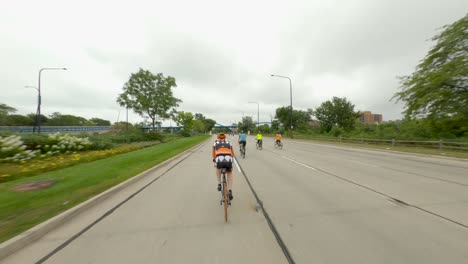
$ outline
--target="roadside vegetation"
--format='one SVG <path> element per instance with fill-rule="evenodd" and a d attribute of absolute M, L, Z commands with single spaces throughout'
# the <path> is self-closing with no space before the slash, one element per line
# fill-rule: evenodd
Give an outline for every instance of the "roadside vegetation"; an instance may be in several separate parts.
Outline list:
<path fill-rule="evenodd" d="M 193 136 L 180 138 L 163 144 L 158 144 L 122 154 L 114 153 L 109 157 L 100 150 L 96 152 L 98 160 L 90 161 L 96 156 L 87 156 L 76 158 L 75 154 L 61 154 L 56 158 L 62 158 L 63 164 L 67 162 L 76 163 L 66 168 L 57 168 L 51 171 L 26 177 L 19 177 L 0 184 L 0 243 L 76 205 L 128 179 L 190 148 L 208 139 L 210 136 Z M 18 187 L 24 183 L 50 181 L 54 184 L 45 189 L 33 191 L 19 191 Z"/>

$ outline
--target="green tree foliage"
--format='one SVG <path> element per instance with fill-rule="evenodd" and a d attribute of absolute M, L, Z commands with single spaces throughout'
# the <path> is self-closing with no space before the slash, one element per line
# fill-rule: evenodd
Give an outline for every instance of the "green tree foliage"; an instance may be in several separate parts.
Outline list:
<path fill-rule="evenodd" d="M 193 120 L 193 130 L 198 133 L 202 133 L 206 132 L 205 124 L 204 124 L 202 120 Z"/>
<path fill-rule="evenodd" d="M 42 125 L 45 126 L 43 125 L 47 126 L 47 122 L 49 119 L 49 118 L 42 114 L 39 117 Z M 35 113 L 31 113 L 26 116 L 28 117 L 34 121 L 34 125 L 36 122 L 36 115 Z"/>
<path fill-rule="evenodd" d="M 211 131 L 215 125 L 216 123 L 216 121 L 212 119 L 204 119 L 203 122 L 205 126 L 206 131 Z"/>
<path fill-rule="evenodd" d="M 0 115 L 7 115 L 11 113 L 13 113 L 17 111 L 18 110 L 14 108 L 2 103 L 0 103 Z"/>
<path fill-rule="evenodd" d="M 118 95 L 117 101 L 121 106 L 133 109 L 137 113 L 143 117 L 147 117 L 151 119 L 153 128 L 154 128 L 158 119 L 167 119 L 171 117 L 175 111 L 175 108 L 181 100 L 174 97 L 171 89 L 177 87 L 175 78 L 169 76 L 165 78 L 161 72 L 155 75 L 149 71 L 141 69 L 136 73 L 131 74 L 130 79 L 125 84 L 123 88 L 124 92 Z"/>
<path fill-rule="evenodd" d="M 91 118 L 89 121 L 93 123 L 93 126 L 110 126 L 111 124 L 111 122 L 110 121 L 98 118 Z"/>
<path fill-rule="evenodd" d="M 50 115 L 48 120 L 46 124 L 44 125 L 51 126 L 83 126 L 85 125 L 87 121 L 85 118 L 77 116 L 71 115 L 62 115 L 62 114 L 58 112 L 54 112 L 54 113 Z"/>
<path fill-rule="evenodd" d="M 343 98 L 333 97 L 332 99 L 322 103 L 319 107 L 312 111 L 313 110 L 309 111 L 321 122 L 321 130 L 328 133 L 334 126 L 347 130 L 353 129 L 355 125 L 356 120 L 360 115 L 354 111 L 354 105 L 344 97 Z"/>
<path fill-rule="evenodd" d="M 296 110 L 293 109 L 292 114 L 292 123 L 293 129 L 298 130 L 303 129 L 307 127 L 307 123 L 310 119 L 310 114 L 308 111 Z M 286 107 L 281 107 L 276 109 L 276 113 L 275 117 L 278 121 L 280 123 L 280 127 L 289 129 L 291 123 L 290 106 Z"/>
<path fill-rule="evenodd" d="M 204 115 L 200 113 L 195 113 L 194 118 L 196 120 L 202 120 L 206 119 Z"/>
<path fill-rule="evenodd" d="M 190 134 L 192 131 L 194 118 L 192 113 L 190 112 L 179 111 L 174 117 L 173 119 L 176 123 L 178 126 L 182 126 L 183 128 L 184 135 L 190 135 Z"/>
<path fill-rule="evenodd" d="M 253 132 L 255 131 L 256 123 L 254 123 L 253 118 L 249 116 L 244 116 L 246 117 L 243 117 L 241 122 L 238 123 L 238 127 L 239 131 L 242 131 L 246 133 L 249 131 Z"/>
<path fill-rule="evenodd" d="M 201 133 L 204 133 L 212 130 L 216 123 L 216 121 L 211 119 L 207 119 L 203 114 L 199 113 L 195 113 L 194 118 L 194 130 Z"/>
<path fill-rule="evenodd" d="M 431 127 L 438 133 L 445 131 L 460 136 L 468 132 L 468 14 L 464 17 L 450 25 L 445 26 L 443 31 L 431 39 L 437 42 L 435 46 L 431 49 L 424 59 L 416 68 L 412 75 L 401 77 L 401 91 L 395 94 L 393 98 L 405 102 L 405 110 L 404 112 L 407 117 L 423 117 L 427 118 Z"/>
<path fill-rule="evenodd" d="M 11 113 L 13 113 L 17 111 L 18 110 L 14 108 L 2 103 L 0 103 L 0 125 L 7 125 L 7 116 Z"/>
<path fill-rule="evenodd" d="M 32 119 L 26 116 L 20 115 L 7 115 L 5 118 L 5 125 L 8 126 L 33 126 L 35 122 L 34 119 Z"/>
<path fill-rule="evenodd" d="M 279 121 L 275 119 L 276 120 L 272 120 L 271 125 L 272 130 L 276 131 L 275 133 L 280 130 L 283 130 L 284 128 Z"/>

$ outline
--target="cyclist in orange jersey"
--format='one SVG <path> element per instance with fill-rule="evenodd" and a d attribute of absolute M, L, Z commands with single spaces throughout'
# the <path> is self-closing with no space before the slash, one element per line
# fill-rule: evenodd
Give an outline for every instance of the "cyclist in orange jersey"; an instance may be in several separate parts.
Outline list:
<path fill-rule="evenodd" d="M 281 134 L 279 132 L 278 131 L 275 136 L 276 142 L 275 140 L 275 144 L 279 144 L 281 142 L 282 138 Z"/>
<path fill-rule="evenodd" d="M 217 136 L 217 140 L 214 143 L 212 149 L 212 155 L 213 159 L 214 167 L 216 167 L 216 174 L 218 183 L 217 190 L 221 192 L 221 173 L 220 168 L 226 168 L 228 181 L 228 187 L 229 199 L 231 200 L 233 199 L 232 190 L 233 180 L 232 169 L 232 165 L 234 157 L 234 151 L 230 142 L 227 141 L 225 133 L 220 132 Z"/>

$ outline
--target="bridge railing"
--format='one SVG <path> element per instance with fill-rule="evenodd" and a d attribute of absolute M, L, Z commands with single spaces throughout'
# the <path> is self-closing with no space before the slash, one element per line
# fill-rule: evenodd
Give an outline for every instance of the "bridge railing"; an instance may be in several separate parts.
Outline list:
<path fill-rule="evenodd" d="M 91 132 L 102 132 L 110 130 L 112 126 L 41 126 L 41 133 L 52 133 L 63 132 L 70 133 Z M 32 133 L 37 132 L 37 126 L 35 131 L 33 126 L 0 126 L 0 131 L 4 131 L 14 133 Z"/>

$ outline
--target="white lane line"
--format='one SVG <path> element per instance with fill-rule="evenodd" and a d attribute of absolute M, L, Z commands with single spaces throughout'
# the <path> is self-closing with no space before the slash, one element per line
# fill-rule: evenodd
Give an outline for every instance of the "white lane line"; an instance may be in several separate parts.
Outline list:
<path fill-rule="evenodd" d="M 343 159 L 350 161 L 354 163 L 356 163 L 369 166 L 375 167 L 377 168 L 381 166 L 379 166 L 367 163 L 356 161 L 350 159 L 344 158 Z"/>
<path fill-rule="evenodd" d="M 239 172 L 241 172 L 241 171 L 236 159 L 234 159 L 234 162 Z"/>
<path fill-rule="evenodd" d="M 303 166 L 313 170 L 318 170 L 314 168 L 305 164 L 289 158 L 285 156 L 283 156 L 281 155 L 282 158 L 289 160 Z"/>

